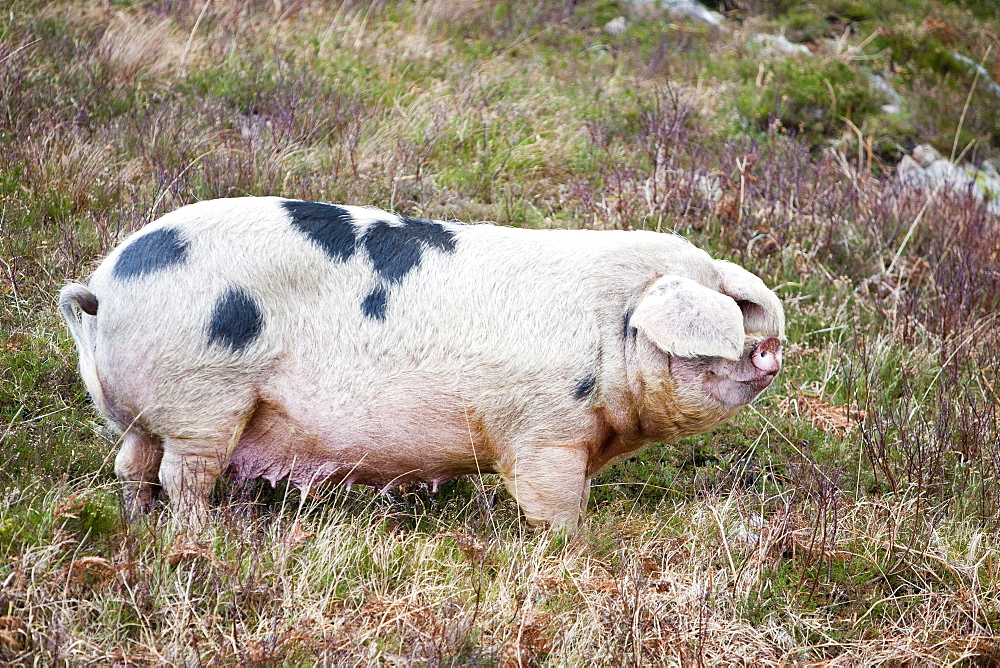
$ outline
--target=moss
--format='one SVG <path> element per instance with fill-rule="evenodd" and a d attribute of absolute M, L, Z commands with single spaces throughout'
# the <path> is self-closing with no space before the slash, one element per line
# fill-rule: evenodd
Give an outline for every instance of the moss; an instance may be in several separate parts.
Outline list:
<path fill-rule="evenodd" d="M 837 0 L 829 9 L 830 14 L 840 19 L 848 20 L 854 22 L 860 22 L 870 20 L 877 17 L 877 12 L 869 3 L 861 2 L 857 0 Z"/>
<path fill-rule="evenodd" d="M 977 18 L 981 20 L 993 20 L 1000 15 L 1000 0 L 943 0 L 947 4 L 954 5 L 970 13 Z"/>
<path fill-rule="evenodd" d="M 872 152 L 886 165 L 894 165 L 905 155 L 909 153 L 912 147 L 921 140 L 920 134 L 913 123 L 909 112 L 895 114 L 873 114 L 866 117 L 861 128 L 864 137 L 872 139 Z"/>
<path fill-rule="evenodd" d="M 939 74 L 948 74 L 956 72 L 964 72 L 966 68 L 959 63 L 936 36 L 901 27 L 893 30 L 883 30 L 871 43 L 872 52 L 888 50 L 891 55 L 892 62 L 913 74 L 922 71 L 927 71 Z"/>
<path fill-rule="evenodd" d="M 779 19 L 781 23 L 786 36 L 790 41 L 798 43 L 815 42 L 820 38 L 828 35 L 830 26 L 826 19 L 826 15 L 811 4 L 806 3 L 795 6 Z"/>
<path fill-rule="evenodd" d="M 744 83 L 738 94 L 737 107 L 741 115 L 747 119 L 759 130 L 768 131 L 776 121 L 782 130 L 797 136 L 814 146 L 843 133 L 845 118 L 859 126 L 863 125 L 866 117 L 879 111 L 882 98 L 863 77 L 843 62 L 837 61 L 818 63 L 796 59 L 789 59 L 772 64 L 757 86 L 757 69 L 749 62 L 743 69 Z"/>
<path fill-rule="evenodd" d="M 111 489 L 105 487 L 92 490 L 69 504 L 64 516 L 63 530 L 71 531 L 82 540 L 93 540 L 116 535 L 122 525 L 122 517 L 118 499 Z"/>
<path fill-rule="evenodd" d="M 38 329 L 9 330 L 4 327 L 0 332 L 0 419 L 7 427 L 0 456 L 0 470 L 19 480 L 54 477 L 66 473 L 74 475 L 89 473 L 99 468 L 106 452 L 106 446 L 95 435 L 88 422 L 93 418 L 85 391 L 74 366 L 70 361 L 75 353 L 67 337 L 55 340 Z M 55 319 L 50 313 L 45 326 L 50 326 Z M 0 476 L 0 483 L 7 484 L 6 476 Z M 38 448 L 38 442 L 46 442 L 46 448 Z"/>

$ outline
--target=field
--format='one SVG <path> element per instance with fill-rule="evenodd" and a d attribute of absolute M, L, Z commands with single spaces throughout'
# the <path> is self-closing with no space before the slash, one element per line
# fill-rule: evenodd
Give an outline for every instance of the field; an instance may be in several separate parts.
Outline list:
<path fill-rule="evenodd" d="M 598 0 L 521 3 L 499 1 L 351 2 L 196 0 L 50 2 L 3 0 L 0 22 L 0 664 L 23 665 L 997 665 L 1000 661 L 1000 220 L 972 190 L 914 189 L 896 179 L 896 164 L 914 145 L 926 143 L 957 162 L 996 166 L 1000 157 L 1000 100 L 988 84 L 1000 80 L 998 0 L 722 1 L 723 28 Z M 305 497 L 294 487 L 219 483 L 205 535 L 178 534 L 163 508 L 126 524 L 113 465 L 117 437 L 103 426 L 78 377 L 75 350 L 56 309 L 56 292 L 69 280 L 82 280 L 123 236 L 186 202 L 246 194 L 379 206 L 411 216 L 544 228 L 645 229 L 676 233 L 759 274 L 782 298 L 789 322 L 784 371 L 762 399 L 710 434 L 652 447 L 596 479 L 587 521 L 577 537 L 530 531 L 496 477 L 455 480 L 439 491 L 321 488 Z M 755 34 L 782 34 L 810 52 L 791 56 L 767 51 Z M 871 75 L 891 84 L 901 100 L 894 111 Z M 624 14 L 622 31 L 603 29 Z"/>

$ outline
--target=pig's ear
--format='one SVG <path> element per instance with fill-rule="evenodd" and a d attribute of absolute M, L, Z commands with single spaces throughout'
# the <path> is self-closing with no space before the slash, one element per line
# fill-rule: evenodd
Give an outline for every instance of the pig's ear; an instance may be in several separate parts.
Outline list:
<path fill-rule="evenodd" d="M 778 298 L 763 282 L 760 278 L 737 265 L 727 261 L 715 260 L 715 264 L 722 277 L 721 291 L 734 299 L 742 311 L 745 330 L 748 336 L 785 338 L 785 320 L 782 304 Z"/>
<path fill-rule="evenodd" d="M 690 279 L 676 276 L 664 276 L 653 283 L 637 304 L 630 322 L 639 329 L 663 351 L 680 356 L 715 356 L 734 360 L 739 359 L 744 347 L 743 313 L 732 298 L 708 288 Z"/>

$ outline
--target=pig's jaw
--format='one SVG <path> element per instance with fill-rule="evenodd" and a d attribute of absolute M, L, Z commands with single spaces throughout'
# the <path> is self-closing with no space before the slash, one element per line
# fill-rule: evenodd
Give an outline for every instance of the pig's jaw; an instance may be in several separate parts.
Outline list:
<path fill-rule="evenodd" d="M 717 401 L 726 406 L 739 407 L 750 403 L 771 383 L 773 376 L 767 376 L 745 381 L 739 381 L 717 375 L 709 371 L 706 383 L 709 394 Z"/>

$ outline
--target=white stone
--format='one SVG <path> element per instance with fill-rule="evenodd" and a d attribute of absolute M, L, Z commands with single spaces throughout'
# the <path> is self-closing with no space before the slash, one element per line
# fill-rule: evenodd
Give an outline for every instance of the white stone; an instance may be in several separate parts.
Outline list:
<path fill-rule="evenodd" d="M 647 12 L 658 10 L 665 11 L 674 17 L 688 18 L 716 27 L 721 27 L 725 19 L 720 13 L 710 10 L 695 0 L 627 0 L 628 4 L 640 11 Z"/>
<path fill-rule="evenodd" d="M 972 70 L 977 72 L 984 81 L 986 88 L 991 91 L 994 95 L 1000 97 L 1000 84 L 997 84 L 990 76 L 988 71 L 977 62 L 959 53 L 954 52 L 953 57 L 966 65 Z"/>
<path fill-rule="evenodd" d="M 904 156 L 897 167 L 897 177 L 900 183 L 906 186 L 928 190 L 936 189 L 945 189 L 958 193 L 967 193 L 977 200 L 986 202 L 987 210 L 994 215 L 1000 215 L 1000 175 L 996 174 L 994 166 L 987 160 L 980 170 L 969 164 L 959 166 L 942 157 L 936 150 L 927 145 L 920 145 L 913 149 L 910 156 Z"/>
<path fill-rule="evenodd" d="M 940 154 L 932 147 L 928 145 L 919 145 L 910 152 L 920 167 L 925 168 L 929 167 L 933 162 L 941 158 Z"/>
<path fill-rule="evenodd" d="M 752 36 L 751 42 L 763 45 L 763 52 L 772 55 L 811 55 L 811 51 L 804 45 L 792 43 L 783 35 L 772 35 L 759 33 Z"/>
<path fill-rule="evenodd" d="M 608 35 L 617 36 L 623 34 L 627 29 L 626 17 L 620 16 L 604 25 L 603 29 Z"/>

